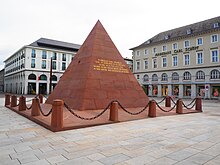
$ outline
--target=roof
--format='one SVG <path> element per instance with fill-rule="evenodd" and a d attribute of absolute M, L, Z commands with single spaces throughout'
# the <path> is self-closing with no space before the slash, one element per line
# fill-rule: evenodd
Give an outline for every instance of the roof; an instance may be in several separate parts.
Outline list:
<path fill-rule="evenodd" d="M 29 45 L 27 46 L 41 47 L 50 48 L 54 48 L 63 50 L 74 51 L 78 51 L 81 45 L 71 43 L 60 41 L 59 41 L 45 38 L 41 38 L 36 41 Z"/>
<path fill-rule="evenodd" d="M 217 17 L 206 20 L 188 25 L 170 30 L 162 32 L 149 39 L 140 45 L 136 47 L 129 49 L 131 50 L 148 46 L 161 42 L 165 41 L 169 41 L 180 38 L 181 37 L 186 37 L 194 35 L 197 35 L 201 33 L 207 32 L 211 30 L 218 29 L 220 29 L 220 16 L 218 17 Z M 217 23 L 218 23 L 218 27 L 214 28 L 214 24 Z"/>

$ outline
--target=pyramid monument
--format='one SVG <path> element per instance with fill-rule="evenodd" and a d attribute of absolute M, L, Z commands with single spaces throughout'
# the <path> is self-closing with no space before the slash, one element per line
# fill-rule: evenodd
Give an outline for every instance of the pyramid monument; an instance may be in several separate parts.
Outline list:
<path fill-rule="evenodd" d="M 110 37 L 99 20 L 94 27 L 73 59 L 61 78 L 53 91 L 49 96 L 46 103 L 52 104 L 54 99 L 62 99 L 67 105 L 73 109 L 80 110 L 89 110 L 102 109 L 106 107 L 112 100 L 118 100 L 124 107 L 129 108 L 142 107 L 146 106 L 149 100 L 145 93 L 128 67 L 120 53 L 117 49 Z"/>

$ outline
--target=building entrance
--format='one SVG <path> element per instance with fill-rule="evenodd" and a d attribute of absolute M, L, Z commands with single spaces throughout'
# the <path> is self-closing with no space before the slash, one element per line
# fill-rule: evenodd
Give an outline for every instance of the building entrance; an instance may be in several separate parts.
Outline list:
<path fill-rule="evenodd" d="M 28 94 L 32 94 L 35 95 L 36 93 L 36 83 L 33 83 L 29 82 L 28 85 Z"/>
<path fill-rule="evenodd" d="M 39 94 L 47 94 L 47 83 L 39 83 Z"/>

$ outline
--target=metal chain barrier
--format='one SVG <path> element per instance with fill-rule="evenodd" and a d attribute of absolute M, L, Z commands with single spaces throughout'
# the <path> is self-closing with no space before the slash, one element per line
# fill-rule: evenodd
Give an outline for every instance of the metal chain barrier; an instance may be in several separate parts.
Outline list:
<path fill-rule="evenodd" d="M 49 116 L 52 112 L 52 107 L 50 110 L 47 114 L 43 114 L 45 113 L 43 112 L 41 107 L 39 101 L 37 101 L 38 105 L 39 108 L 42 115 L 46 117 Z"/>
<path fill-rule="evenodd" d="M 114 101 L 111 101 L 104 110 L 100 113 L 93 117 L 88 118 L 90 117 L 83 117 L 75 113 L 73 109 L 71 109 L 64 101 L 64 105 L 70 112 L 71 113 L 76 117 L 83 120 L 93 120 L 99 117 L 106 112 Z"/>
<path fill-rule="evenodd" d="M 167 110 L 164 109 L 156 102 L 157 107 L 162 111 L 165 112 L 169 112 L 173 110 L 176 106 L 176 103 L 174 101 L 174 105 L 171 109 Z"/>
<path fill-rule="evenodd" d="M 42 96 L 46 99 L 47 99 L 49 98 L 44 95 Z"/>
<path fill-rule="evenodd" d="M 121 108 L 123 110 L 127 113 L 131 115 L 137 115 L 145 111 L 149 105 L 150 104 L 150 100 L 148 103 L 143 109 L 138 112 L 135 112 L 133 113 L 127 110 L 121 105 L 119 101 L 115 100 L 115 103 L 116 101 Z"/>
<path fill-rule="evenodd" d="M 158 104 L 162 103 L 166 98 L 165 96 L 161 101 L 158 102 Z"/>
<path fill-rule="evenodd" d="M 176 103 L 171 96 L 170 98 L 173 104 L 177 104 Z"/>
<path fill-rule="evenodd" d="M 32 103 L 30 107 L 27 107 L 26 103 L 25 105 L 27 110 L 33 109 L 32 108 Z"/>
<path fill-rule="evenodd" d="M 186 105 L 182 102 L 182 105 L 187 109 L 191 109 L 196 105 L 196 101 L 195 100 L 197 99 L 194 99 L 190 104 Z M 190 108 L 189 106 L 194 102 L 194 103 Z"/>

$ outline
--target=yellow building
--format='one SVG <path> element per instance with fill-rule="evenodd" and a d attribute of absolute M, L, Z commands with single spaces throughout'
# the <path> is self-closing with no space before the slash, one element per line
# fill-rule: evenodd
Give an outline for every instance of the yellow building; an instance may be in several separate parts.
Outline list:
<path fill-rule="evenodd" d="M 185 26 L 160 33 L 138 46 L 130 49 L 133 50 L 133 68 L 134 74 L 139 82 L 147 88 L 147 92 L 149 96 L 156 96 L 160 97 L 168 95 L 183 98 L 194 98 L 199 95 L 205 98 L 218 98 L 220 90 L 220 62 L 219 57 L 220 43 L 219 39 L 220 33 L 220 17 L 216 17 L 211 19 Z"/>

